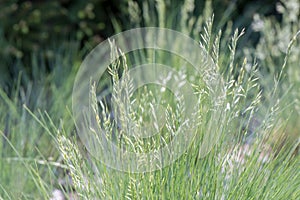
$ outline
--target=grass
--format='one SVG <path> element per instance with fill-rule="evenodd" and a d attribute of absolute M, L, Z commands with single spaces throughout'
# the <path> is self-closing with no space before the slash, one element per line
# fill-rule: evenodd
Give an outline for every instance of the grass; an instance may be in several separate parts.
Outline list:
<path fill-rule="evenodd" d="M 50 74 L 45 72 L 44 63 L 35 56 L 32 63 L 33 73 L 22 72 L 10 91 L 0 88 L 0 131 L 2 140 L 0 144 L 1 153 L 0 168 L 0 199 L 51 199 L 54 190 L 58 189 L 68 198 L 75 196 L 80 199 L 300 199 L 300 174 L 299 137 L 299 75 L 299 37 L 291 35 L 289 40 L 281 40 L 282 32 L 289 30 L 294 34 L 300 29 L 299 25 L 287 16 L 281 25 L 269 18 L 261 19 L 266 25 L 260 31 L 262 37 L 256 48 L 238 47 L 238 39 L 243 36 L 243 30 L 237 30 L 232 33 L 229 22 L 226 30 L 214 31 L 212 14 L 210 10 L 198 20 L 188 17 L 189 4 L 185 4 L 182 10 L 185 14 L 178 29 L 193 36 L 212 58 L 218 72 L 223 77 L 225 98 L 217 109 L 218 116 L 213 115 L 215 106 L 211 99 L 210 89 L 203 76 L 194 74 L 189 64 L 177 57 L 171 59 L 168 53 L 161 51 L 138 52 L 134 54 L 124 55 L 112 44 L 112 51 L 121 56 L 119 60 L 111 65 L 98 86 L 91 83 L 91 107 L 97 120 L 97 126 L 107 130 L 108 136 L 116 145 L 132 152 L 143 153 L 156 149 L 171 141 L 181 127 L 184 106 L 174 98 L 171 92 L 152 85 L 140 88 L 132 94 L 128 62 L 143 63 L 145 58 L 155 55 L 156 61 L 170 65 L 179 72 L 180 78 L 189 80 L 200 103 L 195 113 L 195 123 L 192 128 L 195 133 L 194 140 L 182 156 L 169 165 L 151 172 L 151 164 L 148 172 L 134 173 L 129 170 L 125 172 L 110 168 L 89 154 L 77 136 L 71 109 L 72 88 L 80 59 L 74 56 L 81 52 L 72 46 L 57 52 L 54 62 L 49 65 L 54 67 Z M 220 135 L 218 141 L 204 157 L 201 144 L 206 134 L 217 130 Z M 141 139 L 125 133 L 141 130 L 142 125 L 153 122 L 157 124 L 148 128 L 160 133 L 153 137 Z M 163 3 L 159 3 L 158 8 L 161 27 L 173 23 L 167 18 Z M 96 100 L 99 90 L 111 94 L 111 98 L 102 96 L 100 104 Z M 159 112 L 152 106 L 159 104 L 165 106 L 165 112 Z M 118 103 L 120 110 L 110 108 L 110 102 Z M 165 115 L 165 123 L 159 124 L 159 115 Z M 276 41 L 283 41 L 283 48 L 277 46 Z M 133 2 L 131 10 L 140 9 Z M 138 24 L 136 17 L 132 16 L 133 23 Z M 112 114 L 120 120 L 112 121 Z M 283 14 L 288 16 L 289 10 L 284 10 Z M 245 57 L 239 56 L 244 51 Z"/>

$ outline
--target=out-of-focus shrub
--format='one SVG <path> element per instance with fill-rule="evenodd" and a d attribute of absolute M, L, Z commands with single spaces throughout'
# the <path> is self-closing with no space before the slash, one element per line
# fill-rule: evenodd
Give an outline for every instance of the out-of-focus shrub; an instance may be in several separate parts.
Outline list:
<path fill-rule="evenodd" d="M 60 57 L 61 51 L 65 51 L 68 47 L 70 43 L 79 43 L 81 49 L 85 48 L 89 50 L 101 41 L 103 37 L 107 37 L 113 33 L 110 16 L 112 12 L 121 13 L 118 9 L 124 3 L 117 3 L 117 1 L 97 0 L 89 0 L 85 1 L 75 0 L 63 0 L 45 1 L 25 0 L 21 1 L 15 0 L 4 0 L 0 2 L 0 55 L 1 59 L 0 64 L 0 86 L 11 88 L 12 79 L 16 79 L 21 71 L 29 72 L 28 74 L 32 74 L 33 68 L 33 60 L 37 57 L 41 57 L 46 60 L 46 70 L 51 70 L 51 65 L 47 64 L 49 62 L 55 62 L 56 56 Z M 35 77 L 29 77 L 30 80 Z"/>
<path fill-rule="evenodd" d="M 87 41 L 91 46 L 101 41 L 102 37 L 106 37 L 113 32 L 110 19 L 111 12 L 119 12 L 117 7 L 122 5 L 122 3 L 116 6 L 116 1 L 94 0 L 81 1 L 77 0 L 33 1 L 30 1 L 5 0 L 0 2 L 0 33 L 1 40 L 6 42 L 0 51 L 1 56 L 12 56 L 16 58 L 23 58 L 25 54 L 39 51 L 54 45 L 61 44 L 61 41 L 66 40 Z"/>

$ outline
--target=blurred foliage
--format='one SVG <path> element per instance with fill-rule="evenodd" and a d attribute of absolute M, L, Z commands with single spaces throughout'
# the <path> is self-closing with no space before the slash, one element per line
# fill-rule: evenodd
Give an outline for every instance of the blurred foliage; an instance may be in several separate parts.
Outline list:
<path fill-rule="evenodd" d="M 140 26 L 154 26 L 165 27 L 180 30 L 183 25 L 181 18 L 185 18 L 186 23 L 192 24 L 193 29 L 192 33 L 199 36 L 200 28 L 196 24 L 203 24 L 198 20 L 206 20 L 210 15 L 207 10 L 212 9 L 205 9 L 205 5 L 210 5 L 214 11 L 215 31 L 221 28 L 225 30 L 228 22 L 233 21 L 232 29 L 250 26 L 246 31 L 246 35 L 242 39 L 242 44 L 248 44 L 258 40 L 258 34 L 252 31 L 250 24 L 255 13 L 259 13 L 263 16 L 276 13 L 275 5 L 277 1 L 273 0 L 260 1 L 242 0 L 216 0 L 218 1 L 206 0 L 197 1 L 191 0 L 169 0 L 163 1 L 157 0 L 126 0 L 122 1 L 116 0 L 88 0 L 84 1 L 78 0 L 59 0 L 49 1 L 27 0 L 0 0 L 0 55 L 1 59 L 0 66 L 0 72 L 1 76 L 0 85 L 5 85 L 11 88 L 11 79 L 16 79 L 20 71 L 26 70 L 30 72 L 32 69 L 32 59 L 36 56 L 45 58 L 49 62 L 60 53 L 61 49 L 65 49 L 68 43 L 76 41 L 83 55 L 104 39 L 118 32 L 128 29 Z M 46 67 L 48 71 L 51 70 L 46 61 Z M 163 13 L 167 16 L 158 16 Z M 200 16 L 206 16 L 206 19 L 199 17 Z M 186 17 L 182 13 L 188 13 Z M 78 55 L 80 61 L 82 55 Z M 160 12 L 163 8 L 165 12 Z"/>
<path fill-rule="evenodd" d="M 144 1 L 140 0 L 134 1 L 124 0 L 126 1 L 90 0 L 85 1 L 75 0 L 35 1 L 4 0 L 0 2 L 0 37 L 3 45 L 0 51 L 0 56 L 12 56 L 18 58 L 22 58 L 26 53 L 38 51 L 52 44 L 60 44 L 61 40 L 71 39 L 70 37 L 75 40 L 88 42 L 90 46 L 94 46 L 104 38 L 114 34 L 113 23 L 115 21 L 122 23 L 122 29 L 131 28 L 135 25 L 129 22 L 140 22 L 140 26 L 149 25 L 143 17 L 146 6 L 151 11 L 150 15 L 152 24 L 158 26 L 158 12 L 160 1 Z M 247 26 L 251 23 L 254 13 L 268 14 L 273 12 L 275 7 L 274 0 L 261 1 L 239 0 L 227 0 L 223 1 L 211 1 L 214 12 L 218 28 L 222 27 L 228 20 L 232 20 L 236 21 L 235 26 Z M 180 11 L 185 1 L 181 0 L 165 0 L 166 10 L 178 11 L 171 14 L 177 16 L 170 16 L 164 20 L 168 21 L 172 18 L 173 24 L 166 24 L 167 27 L 172 28 L 178 27 L 175 19 L 180 17 Z M 191 16 L 199 16 L 205 12 L 204 7 L 206 1 L 195 1 L 195 6 L 189 11 Z M 137 4 L 141 13 L 135 12 L 133 4 Z M 130 18 L 135 15 L 135 18 Z"/>
<path fill-rule="evenodd" d="M 279 22 L 274 16 L 266 17 L 256 13 L 253 17 L 252 28 L 255 32 L 260 34 L 259 41 L 255 47 L 246 48 L 242 49 L 250 61 L 252 58 L 256 58 L 262 67 L 260 68 L 261 72 L 261 80 L 264 87 L 263 95 L 266 97 L 265 105 L 269 101 L 273 101 L 278 98 L 271 92 L 276 86 L 278 89 L 278 96 L 283 98 L 281 107 L 285 109 L 282 110 L 282 118 L 279 124 L 289 121 L 289 123 L 283 130 L 278 132 L 284 132 L 283 140 L 290 140 L 291 143 L 296 141 L 300 134 L 300 126 L 299 122 L 300 116 L 300 69 L 299 65 L 300 51 L 300 0 L 282 0 L 276 4 L 276 10 L 282 16 Z M 279 78 L 278 82 L 274 81 L 274 77 Z M 287 139 L 286 136 L 290 136 Z"/>
<path fill-rule="evenodd" d="M 104 0 L 90 0 L 86 1 L 74 0 L 66 0 L 46 1 L 42 2 L 38 1 L 28 1 L 6 0 L 0 2 L 0 24 L 2 31 L 2 36 L 7 40 L 7 45 L 3 48 L 1 53 L 4 55 L 12 55 L 20 59 L 26 52 L 38 51 L 46 45 L 50 45 L 54 43 L 59 44 L 63 40 L 70 37 L 75 40 L 80 41 L 84 39 L 93 43 L 98 43 L 103 35 L 111 34 L 112 28 L 110 25 L 109 12 L 116 8 L 112 2 L 108 2 Z"/>
<path fill-rule="evenodd" d="M 119 12 L 118 8 L 122 8 L 122 3 L 116 1 L 98 0 L 88 0 L 86 1 L 74 0 L 36 1 L 0 0 L 0 46 L 1 44 L 0 55 L 1 59 L 0 64 L 0 85 L 11 88 L 12 86 L 11 79 L 16 79 L 20 71 L 27 71 L 30 75 L 33 67 L 32 60 L 36 57 L 42 57 L 46 59 L 46 70 L 49 71 L 51 67 L 47 62 L 54 62 L 56 56 L 60 54 L 62 50 L 69 46 L 69 43 L 74 43 L 74 41 L 79 44 L 81 49 L 85 48 L 90 49 L 100 42 L 102 38 L 112 34 L 113 30 L 110 21 L 110 17 L 111 13 Z M 33 77 L 28 78 L 33 79 Z"/>
<path fill-rule="evenodd" d="M 251 26 L 253 20 L 253 16 L 258 13 L 263 16 L 268 16 L 273 15 L 276 19 L 280 20 L 281 14 L 276 11 L 276 4 L 280 0 L 266 0 L 264 1 L 254 0 L 189 0 L 145 0 L 128 0 L 128 11 L 122 14 L 123 17 L 112 21 L 120 21 L 121 25 L 117 31 L 125 30 L 130 28 L 148 26 L 156 26 L 169 28 L 177 30 L 182 30 L 181 18 L 186 18 L 186 23 L 194 25 L 195 30 L 200 27 L 196 27 L 201 17 L 207 18 L 210 17 L 210 10 L 213 10 L 214 18 L 214 24 L 213 31 L 217 31 L 220 29 L 225 30 L 228 24 L 228 22 L 233 23 L 232 28 L 233 30 L 237 28 L 241 29 L 246 27 L 246 33 L 242 40 L 241 45 L 254 44 L 258 41 L 259 34 L 255 34 Z M 165 16 L 160 15 L 165 12 Z M 188 16 L 184 16 L 186 12 Z"/>

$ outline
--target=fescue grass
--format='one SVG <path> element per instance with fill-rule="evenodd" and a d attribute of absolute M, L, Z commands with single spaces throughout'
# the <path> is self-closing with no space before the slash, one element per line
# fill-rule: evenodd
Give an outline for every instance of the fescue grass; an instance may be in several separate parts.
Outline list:
<path fill-rule="evenodd" d="M 55 54 L 56 62 L 50 63 L 54 70 L 50 74 L 44 73 L 41 61 L 33 59 L 33 73 L 31 78 L 26 74 L 20 74 L 11 91 L 0 90 L 0 131 L 2 136 L 0 146 L 1 151 L 0 170 L 0 198 L 5 199 L 49 199 L 53 196 L 52 192 L 57 189 L 63 192 L 68 200 L 73 195 L 80 199 L 300 199 L 300 174 L 299 137 L 299 97 L 300 76 L 294 75 L 299 73 L 299 37 L 294 35 L 300 28 L 298 24 L 288 20 L 288 15 L 282 25 L 263 19 L 266 25 L 263 30 L 258 30 L 263 34 L 257 48 L 237 49 L 238 41 L 243 35 L 243 29 L 232 31 L 229 22 L 226 30 L 220 31 L 214 30 L 212 13 L 207 3 L 207 12 L 197 20 L 188 16 L 193 4 L 187 1 L 181 11 L 182 17 L 177 29 L 194 37 L 212 58 L 218 72 L 223 77 L 225 95 L 223 104 L 218 107 L 219 118 L 211 118 L 214 105 L 210 98 L 209 87 L 201 75 L 195 75 L 188 64 L 176 57 L 172 60 L 167 52 L 138 52 L 133 55 L 123 55 L 113 44 L 111 50 L 122 57 L 109 67 L 104 80 L 98 85 L 91 84 L 91 105 L 98 120 L 98 126 L 106 130 L 110 139 L 122 148 L 135 152 L 147 152 L 162 146 L 161 141 L 170 142 L 182 122 L 181 114 L 184 106 L 173 98 L 171 93 L 153 85 L 141 88 L 136 93 L 131 93 L 129 70 L 131 62 L 142 63 L 154 54 L 158 60 L 172 66 L 180 73 L 180 78 L 190 80 L 200 103 L 196 112 L 196 123 L 192 130 L 197 134 L 192 143 L 180 158 L 170 165 L 155 171 L 141 173 L 123 172 L 108 167 L 89 154 L 77 137 L 71 110 L 71 95 L 73 83 L 79 63 L 75 55 L 80 52 L 65 51 L 63 55 Z M 156 125 L 150 128 L 157 129 L 158 134 L 150 138 L 142 139 L 125 135 L 130 131 L 140 130 L 144 123 L 157 121 Z M 220 134 L 218 141 L 207 155 L 201 154 L 201 146 L 204 135 L 217 130 Z M 166 27 L 174 23 L 168 18 L 162 1 L 157 6 L 160 27 Z M 156 113 L 153 105 L 158 103 L 166 107 L 163 113 Z M 280 39 L 281 32 L 292 30 L 289 39 L 284 41 Z M 282 49 L 274 55 L 274 48 L 278 48 L 276 41 L 277 36 L 279 41 L 285 42 Z M 114 110 L 109 106 L 111 101 L 128 110 Z M 157 119 L 160 114 L 165 114 L 165 124 L 160 127 Z M 143 13 L 146 22 L 152 23 L 148 16 L 153 10 Z M 132 15 L 140 8 L 132 2 L 131 8 Z M 111 113 L 120 120 L 113 123 Z M 97 100 L 98 91 L 105 92 L 100 95 L 100 104 Z M 134 24 L 138 24 L 137 17 L 131 16 Z M 105 93 L 112 93 L 111 98 L 105 98 Z M 139 121 L 139 117 L 143 117 L 144 122 Z M 275 28 L 274 35 L 269 32 Z M 246 59 L 241 55 L 244 50 Z M 283 11 L 286 16 L 289 10 Z M 125 96 L 120 90 L 126 91 Z"/>

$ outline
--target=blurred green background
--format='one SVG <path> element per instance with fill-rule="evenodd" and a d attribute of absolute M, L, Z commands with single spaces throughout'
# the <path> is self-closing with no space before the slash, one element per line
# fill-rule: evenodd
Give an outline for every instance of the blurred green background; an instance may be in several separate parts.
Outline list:
<path fill-rule="evenodd" d="M 16 78 L 21 70 L 25 69 L 31 74 L 32 68 L 31 64 L 33 55 L 42 57 L 50 60 L 63 49 L 69 48 L 68 44 L 72 42 L 76 43 L 83 54 L 91 49 L 104 39 L 120 31 L 135 27 L 148 25 L 143 17 L 138 17 L 138 19 L 132 19 L 132 9 L 128 8 L 133 2 L 126 0 L 122 1 L 118 0 L 89 0 L 85 1 L 77 0 L 32 1 L 4 0 L 0 0 L 0 55 L 1 59 L 0 63 L 1 85 L 9 89 L 11 85 L 11 80 Z M 264 16 L 272 15 L 279 21 L 281 16 L 276 11 L 276 4 L 279 1 L 269 0 L 264 1 L 242 0 L 217 0 L 212 2 L 215 18 L 215 29 L 224 29 L 229 21 L 234 21 L 233 28 L 238 27 L 246 27 L 247 32 L 241 43 L 246 45 L 255 45 L 259 38 L 259 34 L 253 32 L 250 25 L 256 12 Z M 177 16 L 172 16 L 173 20 L 181 16 L 176 14 L 177 9 L 179 14 L 181 7 L 184 1 L 176 0 L 166 0 L 166 6 Z M 205 1 L 195 1 L 196 5 L 190 15 L 199 16 L 206 12 L 204 9 Z M 153 12 L 151 22 L 154 26 L 158 26 L 157 13 L 155 7 L 158 1 L 148 1 L 146 3 Z M 143 16 L 143 5 L 145 5 L 145 1 L 137 0 L 136 3 L 141 9 L 140 13 L 135 14 Z M 170 24 L 165 23 L 168 28 L 177 29 L 176 19 Z M 51 70 L 51 66 L 46 66 L 46 70 Z"/>

